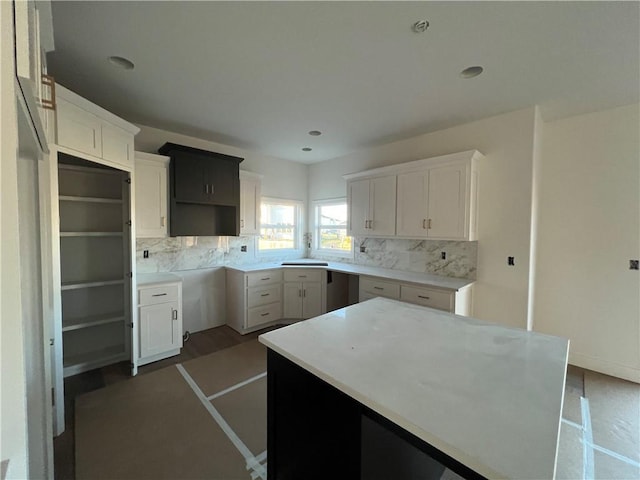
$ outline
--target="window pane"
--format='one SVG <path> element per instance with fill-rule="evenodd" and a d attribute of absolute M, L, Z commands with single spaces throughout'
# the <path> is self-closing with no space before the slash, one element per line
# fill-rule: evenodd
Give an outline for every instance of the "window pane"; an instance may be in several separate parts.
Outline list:
<path fill-rule="evenodd" d="M 324 226 L 331 225 L 340 225 L 347 226 L 347 204 L 339 204 L 337 205 L 323 205 L 319 207 L 319 219 L 318 217 L 319 224 Z"/>
<path fill-rule="evenodd" d="M 341 250 L 350 251 L 351 249 L 351 237 L 347 236 L 346 229 L 333 228 L 321 228 L 319 232 L 319 249 Z"/>
<path fill-rule="evenodd" d="M 295 228 L 274 228 L 268 227 L 266 228 L 262 227 L 258 247 L 260 250 L 267 249 L 295 249 Z"/>
<path fill-rule="evenodd" d="M 299 206 L 295 204 L 276 201 L 263 201 L 261 204 L 261 223 L 260 236 L 258 240 L 258 250 L 266 250 L 297 249 L 300 235 L 298 229 Z"/>
<path fill-rule="evenodd" d="M 282 225 L 293 226 L 295 223 L 295 206 L 291 205 L 287 205 L 267 203 L 261 203 L 261 223 L 271 225 Z"/>

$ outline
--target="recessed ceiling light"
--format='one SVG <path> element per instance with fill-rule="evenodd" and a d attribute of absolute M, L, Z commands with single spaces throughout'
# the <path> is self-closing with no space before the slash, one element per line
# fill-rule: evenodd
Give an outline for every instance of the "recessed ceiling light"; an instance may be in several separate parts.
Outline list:
<path fill-rule="evenodd" d="M 301 151 L 308 152 L 312 151 L 312 148 L 309 147 L 305 147 L 301 149 L 303 150 Z"/>
<path fill-rule="evenodd" d="M 110 56 L 109 58 L 108 56 L 108 61 L 114 65 L 125 70 L 130 70 L 134 69 L 134 63 L 129 60 L 123 57 L 117 56 Z"/>
<path fill-rule="evenodd" d="M 312 130 L 307 133 L 312 136 L 319 136 L 323 133 L 317 130 Z"/>
<path fill-rule="evenodd" d="M 474 66 L 466 68 L 462 71 L 461 71 L 460 75 L 461 77 L 466 79 L 475 77 L 483 73 L 483 67 L 479 66 Z"/>

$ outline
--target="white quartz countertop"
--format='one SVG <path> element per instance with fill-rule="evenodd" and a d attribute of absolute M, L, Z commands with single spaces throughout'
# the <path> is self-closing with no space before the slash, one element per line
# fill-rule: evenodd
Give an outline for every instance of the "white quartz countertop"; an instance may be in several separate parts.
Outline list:
<path fill-rule="evenodd" d="M 293 260 L 290 262 L 298 262 L 304 265 L 283 265 L 282 262 L 252 264 L 248 265 L 233 266 L 227 265 L 226 268 L 232 269 L 247 273 L 258 271 L 280 268 L 318 268 L 342 273 L 372 276 L 390 280 L 413 283 L 423 285 L 427 285 L 449 290 L 458 290 L 475 282 L 472 280 L 441 276 L 424 273 L 410 272 L 392 269 L 335 262 L 326 262 L 328 266 L 320 266 L 312 265 L 313 262 L 322 262 L 321 260 L 307 259 L 302 260 Z"/>
<path fill-rule="evenodd" d="M 146 286 L 159 285 L 171 283 L 181 283 L 183 279 L 179 276 L 174 274 L 168 273 L 141 273 L 136 275 L 136 286 Z"/>
<path fill-rule="evenodd" d="M 506 327 L 423 307 L 381 298 L 376 298 L 261 335 L 259 339 L 263 344 L 477 472 L 489 478 L 550 479 L 554 474 L 563 398 L 569 340 Z"/>

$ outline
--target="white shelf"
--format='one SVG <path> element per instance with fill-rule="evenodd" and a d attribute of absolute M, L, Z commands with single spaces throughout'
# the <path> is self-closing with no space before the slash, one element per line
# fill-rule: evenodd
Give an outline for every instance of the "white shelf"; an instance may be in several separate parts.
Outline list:
<path fill-rule="evenodd" d="M 78 202 L 99 203 L 118 204 L 122 204 L 122 199 L 109 198 L 95 197 L 71 196 L 64 195 L 60 195 L 59 198 L 60 201 Z"/>
<path fill-rule="evenodd" d="M 63 358 L 64 370 L 64 376 L 66 377 L 89 370 L 107 365 L 123 360 L 127 360 L 127 355 L 122 346 L 115 346 L 83 354 Z"/>
<path fill-rule="evenodd" d="M 125 319 L 124 312 L 111 313 L 113 314 L 98 315 L 85 317 L 72 319 L 65 321 L 63 319 L 63 326 L 62 331 L 65 332 L 79 329 L 92 327 L 122 321 Z"/>
<path fill-rule="evenodd" d="M 70 231 L 68 232 L 60 232 L 60 237 L 121 237 L 123 234 L 123 232 L 86 232 Z"/>
<path fill-rule="evenodd" d="M 61 289 L 62 291 L 69 290 L 98 287 L 113 285 L 124 284 L 124 279 L 120 279 L 116 280 L 99 281 L 89 282 L 67 282 L 62 284 Z"/>

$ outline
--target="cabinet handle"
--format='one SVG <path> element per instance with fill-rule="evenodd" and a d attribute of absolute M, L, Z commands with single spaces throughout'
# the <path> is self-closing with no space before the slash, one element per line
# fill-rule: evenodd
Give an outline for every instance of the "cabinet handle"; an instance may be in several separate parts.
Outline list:
<path fill-rule="evenodd" d="M 367 229 L 368 227 L 368 220 L 365 220 L 364 224 L 364 228 Z"/>
<path fill-rule="evenodd" d="M 164 227 L 166 224 L 166 218 L 165 216 L 161 216 L 161 222 L 160 222 L 162 227 Z"/>
<path fill-rule="evenodd" d="M 299 292 L 299 297 L 302 297 L 302 291 L 300 288 L 299 290 L 298 294 Z"/>
<path fill-rule="evenodd" d="M 431 297 L 420 295 L 418 295 L 418 297 L 424 299 L 429 300 L 430 298 Z"/>
<path fill-rule="evenodd" d="M 265 297 L 271 295 L 268 293 L 264 294 L 261 294 L 261 297 Z"/>
<path fill-rule="evenodd" d="M 427 229 L 431 229 L 432 228 L 431 226 L 432 220 L 430 219 L 428 219 L 427 225 Z"/>
<path fill-rule="evenodd" d="M 426 229 L 426 219 L 423 219 L 422 226 L 423 229 Z"/>
<path fill-rule="evenodd" d="M 261 314 L 262 317 L 268 316 L 270 314 L 268 312 L 266 313 Z"/>
<path fill-rule="evenodd" d="M 369 220 L 369 229 L 373 229 L 374 228 L 373 225 L 374 220 L 373 222 L 373 220 Z"/>
<path fill-rule="evenodd" d="M 377 290 L 384 290 L 384 288 L 382 287 L 374 286 L 373 288 Z"/>
<path fill-rule="evenodd" d="M 204 190 L 205 194 L 208 194 L 209 192 L 209 188 L 208 184 L 204 184 Z"/>
<path fill-rule="evenodd" d="M 177 320 L 178 318 L 178 311 L 174 309 L 172 309 L 172 318 L 173 320 Z"/>
<path fill-rule="evenodd" d="M 303 297 L 306 297 L 306 289 L 303 289 Z"/>
<path fill-rule="evenodd" d="M 244 220 L 242 219 L 240 220 L 241 226 L 241 228 L 244 228 Z"/>
<path fill-rule="evenodd" d="M 210 189 L 210 194 L 214 194 L 215 192 L 214 193 L 214 188 L 213 184 L 211 184 L 209 185 Z"/>
<path fill-rule="evenodd" d="M 270 280 L 270 277 L 264 277 L 266 278 L 261 278 L 261 281 L 265 281 Z"/>
<path fill-rule="evenodd" d="M 307 276 L 305 275 L 298 275 L 298 278 L 307 278 Z"/>
<path fill-rule="evenodd" d="M 51 110 L 55 111 L 57 106 L 56 102 L 55 87 L 55 81 L 54 77 L 46 74 L 42 74 L 41 79 L 43 85 L 50 87 L 51 99 L 46 99 L 42 98 L 40 99 L 42 108 Z"/>
<path fill-rule="evenodd" d="M 162 293 L 160 294 L 152 294 L 152 297 L 156 297 L 165 296 L 168 294 L 166 293 Z"/>

